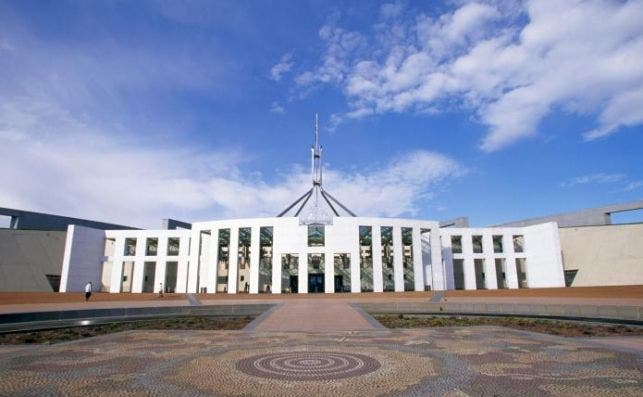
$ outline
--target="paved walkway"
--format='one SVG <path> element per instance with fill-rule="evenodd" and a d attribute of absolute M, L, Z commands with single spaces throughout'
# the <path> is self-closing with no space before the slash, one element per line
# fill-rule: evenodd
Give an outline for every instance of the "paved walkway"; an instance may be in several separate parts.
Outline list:
<path fill-rule="evenodd" d="M 377 328 L 377 322 L 364 312 L 353 307 L 347 302 L 331 300 L 301 299 L 296 301 L 286 301 L 274 309 L 254 327 L 254 331 L 259 332 L 267 331 L 310 332 L 341 331 L 372 330 Z"/>
<path fill-rule="evenodd" d="M 640 354 L 611 349 L 581 340 L 494 327 L 451 328 L 302 333 L 290 332 L 247 333 L 238 331 L 129 331 L 30 349 L 0 351 L 0 396 L 50 395 L 83 396 L 246 396 L 306 397 L 311 396 L 519 396 L 643 396 L 643 378 Z"/>

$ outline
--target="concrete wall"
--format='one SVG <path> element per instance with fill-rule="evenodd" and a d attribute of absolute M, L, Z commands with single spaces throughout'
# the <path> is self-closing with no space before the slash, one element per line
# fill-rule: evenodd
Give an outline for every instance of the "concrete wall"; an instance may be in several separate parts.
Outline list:
<path fill-rule="evenodd" d="M 617 225 L 595 226 L 560 228 L 559 232 L 565 270 L 578 270 L 572 286 L 628 285 L 643 284 L 643 224 L 625 224 Z"/>
<path fill-rule="evenodd" d="M 104 258 L 105 238 L 105 230 L 97 229 L 75 225 L 70 225 L 68 228 L 64 255 L 62 263 L 62 274 L 60 288 L 60 292 L 82 292 L 87 282 L 93 282 L 93 291 L 98 291 L 100 287 L 102 264 Z"/>
<path fill-rule="evenodd" d="M 132 227 L 83 219 L 36 212 L 5 208 L 0 207 L 0 215 L 12 217 L 9 227 L 12 229 L 33 230 L 53 230 L 66 231 L 68 226 L 74 224 L 93 228 L 106 229 L 133 229 Z"/>
<path fill-rule="evenodd" d="M 556 222 L 561 227 L 588 226 L 608 225 L 611 224 L 611 214 L 616 213 L 625 212 L 643 209 L 643 200 L 631 202 L 587 209 L 583 210 L 540 217 L 515 221 L 497 225 L 499 227 L 521 227 L 551 222 Z"/>
<path fill-rule="evenodd" d="M 564 287 L 564 276 L 558 234 L 558 229 L 556 223 L 551 222 L 527 227 L 467 228 L 444 228 L 440 230 L 442 247 L 451 253 L 452 248 L 451 236 L 462 236 L 462 253 L 453 253 L 444 257 L 448 267 L 453 268 L 453 260 L 464 260 L 464 289 L 498 289 L 495 263 L 495 259 L 504 259 L 507 288 L 519 288 L 519 283 L 516 267 L 516 259 L 523 257 L 526 261 L 527 288 Z M 477 285 L 475 274 L 475 260 L 484 260 L 485 286 Z M 483 246 L 483 253 L 474 253 L 472 239 L 473 235 L 482 236 Z M 513 236 L 523 236 L 525 244 L 523 252 L 514 252 Z M 496 253 L 493 246 L 493 236 L 502 236 L 503 252 Z"/>
<path fill-rule="evenodd" d="M 0 229 L 0 291 L 12 292 L 17 291 L 34 291 L 51 292 L 52 288 L 46 277 L 47 274 L 56 275 L 61 275 L 61 267 L 66 239 L 66 232 L 60 231 L 20 230 L 8 229 Z"/>
<path fill-rule="evenodd" d="M 154 287 L 155 293 L 165 278 L 167 261 L 178 262 L 176 292 L 217 291 L 218 236 L 221 229 L 228 229 L 230 233 L 230 248 L 228 278 L 225 290 L 230 294 L 238 291 L 238 252 L 239 228 L 251 228 L 250 268 L 243 280 L 249 279 L 249 292 L 257 293 L 259 289 L 259 235 L 261 227 L 273 227 L 272 262 L 272 293 L 281 293 L 282 255 L 290 254 L 299 256 L 299 293 L 308 293 L 308 254 L 324 254 L 325 293 L 334 293 L 334 254 L 350 254 L 350 291 L 360 292 L 360 259 L 359 226 L 371 226 L 372 232 L 373 291 L 383 291 L 381 227 L 392 227 L 394 290 L 404 291 L 402 228 L 411 228 L 412 242 L 413 290 L 420 291 L 429 287 L 434 290 L 453 289 L 453 259 L 465 259 L 465 288 L 473 289 L 477 288 L 473 268 L 475 259 L 484 259 L 487 282 L 484 288 L 497 289 L 495 259 L 506 260 L 507 288 L 518 288 L 516 269 L 516 258 L 525 258 L 527 262 L 527 287 L 564 287 L 564 281 L 557 226 L 555 222 L 523 228 L 440 228 L 438 222 L 408 219 L 385 218 L 335 217 L 332 225 L 325 226 L 325 246 L 309 247 L 307 242 L 308 228 L 295 217 L 240 219 L 194 223 L 191 230 L 111 230 L 105 231 L 74 226 L 70 227 L 63 269 L 63 285 L 68 291 L 80 289 L 88 281 L 96 281 L 98 291 L 104 260 L 111 263 L 111 275 L 102 275 L 111 279 L 109 292 L 120 292 L 124 263 L 133 263 L 132 292 L 142 292 L 145 262 L 155 262 Z M 451 234 L 463 236 L 463 253 L 451 255 Z M 473 253 L 470 239 L 473 234 L 483 236 L 483 253 Z M 177 238 L 181 241 L 178 255 L 167 255 L 168 238 Z M 513 252 L 513 235 L 525 236 L 525 252 Z M 157 255 L 147 255 L 145 245 L 148 238 L 158 239 Z M 494 235 L 502 236 L 504 250 L 495 254 L 492 241 Z M 129 238 L 137 239 L 135 253 L 125 251 L 125 240 Z M 114 249 L 105 254 L 105 238 L 112 240 Z"/>

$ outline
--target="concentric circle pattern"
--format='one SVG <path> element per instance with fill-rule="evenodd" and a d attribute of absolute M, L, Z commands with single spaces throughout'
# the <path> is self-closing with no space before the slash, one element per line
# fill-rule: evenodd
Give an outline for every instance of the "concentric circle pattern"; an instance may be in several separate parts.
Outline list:
<path fill-rule="evenodd" d="M 291 381 L 314 381 L 342 379 L 367 374 L 380 368 L 381 364 L 374 358 L 361 354 L 336 352 L 312 351 L 301 351 L 297 352 L 274 353 L 257 355 L 239 360 L 236 364 L 237 369 L 249 375 L 272 379 Z"/>

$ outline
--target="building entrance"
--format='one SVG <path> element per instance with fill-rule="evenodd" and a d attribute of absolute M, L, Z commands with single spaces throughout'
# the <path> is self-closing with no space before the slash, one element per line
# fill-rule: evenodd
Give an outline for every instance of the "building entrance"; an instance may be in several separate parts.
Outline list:
<path fill-rule="evenodd" d="M 297 293 L 298 291 L 298 276 L 291 275 L 289 281 L 290 290 L 289 292 L 293 293 Z"/>
<path fill-rule="evenodd" d="M 324 273 L 318 273 L 314 274 L 309 274 L 308 279 L 308 292 L 311 293 L 323 293 L 324 291 Z"/>
<path fill-rule="evenodd" d="M 341 275 L 335 275 L 334 280 L 334 291 L 336 292 L 347 292 L 345 291 L 344 291 L 343 282 L 343 276 Z"/>

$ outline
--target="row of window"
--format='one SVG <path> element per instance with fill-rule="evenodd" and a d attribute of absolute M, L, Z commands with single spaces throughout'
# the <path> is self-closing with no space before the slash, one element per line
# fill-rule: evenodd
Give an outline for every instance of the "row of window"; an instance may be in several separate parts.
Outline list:
<path fill-rule="evenodd" d="M 494 287 L 485 271 L 494 269 L 488 269 L 486 259 L 474 259 L 473 264 L 474 276 L 473 280 L 475 283 L 475 289 L 489 289 Z M 501 289 L 505 289 L 509 288 L 507 277 L 508 267 L 506 258 L 496 258 L 491 265 L 495 268 L 495 278 L 496 284 L 495 288 Z M 527 273 L 527 263 L 525 258 L 516 258 L 514 262 L 509 264 L 509 266 L 514 266 L 514 270 L 517 277 L 517 288 L 528 288 Z M 453 259 L 454 288 L 458 290 L 465 289 L 465 267 L 463 259 Z"/>
<path fill-rule="evenodd" d="M 472 239 L 473 253 L 483 253 L 483 235 L 472 235 L 471 238 Z M 513 235 L 512 239 L 513 241 L 514 252 L 519 253 L 524 252 L 524 235 Z M 452 253 L 459 254 L 463 252 L 462 247 L 462 236 L 454 235 L 451 238 Z M 494 253 L 504 253 L 503 240 L 503 235 L 493 235 L 492 237 Z"/>
<path fill-rule="evenodd" d="M 324 225 L 308 225 L 308 247 L 324 246 L 325 242 L 325 232 Z M 146 238 L 145 251 L 145 256 L 154 256 L 158 255 L 158 238 Z M 166 255 L 171 256 L 178 256 L 180 247 L 180 238 L 168 238 Z M 136 256 L 137 238 L 125 238 L 124 256 Z M 473 253 L 483 253 L 483 235 L 472 235 Z M 455 235 L 451 237 L 452 252 L 455 254 L 462 253 L 462 236 Z M 392 245 L 392 227 L 382 227 L 382 246 Z M 514 252 L 520 253 L 524 252 L 524 236 L 520 235 L 513 235 Z M 494 253 L 504 253 L 502 235 L 492 235 Z M 403 241 L 404 245 L 411 245 L 411 228 L 403 228 L 403 240 L 409 240 L 409 242 Z M 240 234 L 240 241 L 245 237 L 249 240 L 250 228 L 242 228 Z M 108 239 L 108 247 L 106 247 L 106 255 L 112 257 L 109 246 L 113 246 L 114 239 Z M 221 229 L 227 231 L 228 234 L 230 229 Z"/>
<path fill-rule="evenodd" d="M 154 256 L 158 255 L 158 248 L 159 238 L 146 238 L 145 245 L 145 256 Z M 166 256 L 178 256 L 180 247 L 180 238 L 168 238 Z M 123 256 L 136 256 L 137 238 L 126 238 L 125 241 Z M 108 256 L 112 256 L 114 241 L 113 239 L 108 239 L 105 255 Z"/>

